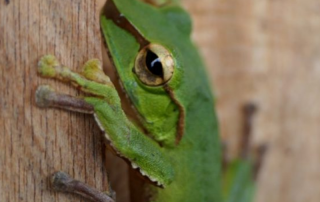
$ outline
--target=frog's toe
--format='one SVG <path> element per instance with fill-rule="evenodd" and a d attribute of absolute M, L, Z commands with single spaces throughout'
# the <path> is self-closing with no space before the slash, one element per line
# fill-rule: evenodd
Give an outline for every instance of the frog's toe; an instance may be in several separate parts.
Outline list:
<path fill-rule="evenodd" d="M 103 70 L 102 69 L 102 64 L 100 60 L 96 59 L 91 59 L 84 64 L 82 72 L 82 75 L 89 80 L 104 84 L 110 84 L 111 82 L 108 76 L 104 74 Z"/>
<path fill-rule="evenodd" d="M 83 67 L 83 71 L 87 71 L 94 70 L 98 68 L 98 69 L 102 70 L 102 64 L 100 60 L 98 59 L 91 59 L 89 60 L 85 63 Z"/>
<path fill-rule="evenodd" d="M 54 90 L 48 85 L 42 85 L 38 87 L 35 94 L 35 101 L 38 107 L 48 107 L 49 105 L 48 99 L 54 92 Z"/>
<path fill-rule="evenodd" d="M 51 55 L 46 55 L 42 57 L 38 63 L 38 73 L 42 75 L 43 76 L 47 77 L 51 77 L 51 78 L 56 76 L 56 71 L 55 67 L 60 66 L 60 64 L 58 60 L 57 60 L 55 56 Z"/>

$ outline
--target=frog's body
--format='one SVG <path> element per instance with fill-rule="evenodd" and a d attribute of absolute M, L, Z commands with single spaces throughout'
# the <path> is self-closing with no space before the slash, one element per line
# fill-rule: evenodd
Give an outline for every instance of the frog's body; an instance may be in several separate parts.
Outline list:
<path fill-rule="evenodd" d="M 158 8 L 141 2 L 137 0 L 115 0 L 105 7 L 112 6 L 118 11 L 112 14 L 102 15 L 101 20 L 101 26 L 112 61 L 117 70 L 118 75 L 124 89 L 139 115 L 143 130 L 130 121 L 122 109 L 120 99 L 116 90 L 107 76 L 103 73 L 97 60 L 91 60 L 87 62 L 81 75 L 61 66 L 53 56 L 44 56 L 39 63 L 39 73 L 44 76 L 68 81 L 91 95 L 83 98 L 64 98 L 59 100 L 56 95 L 52 97 L 52 91 L 41 87 L 37 92 L 38 105 L 60 107 L 83 112 L 93 113 L 100 127 L 116 152 L 131 163 L 132 167 L 155 183 L 149 183 L 145 189 L 149 197 L 145 200 L 155 202 L 221 202 L 221 150 L 214 107 L 214 102 L 201 58 L 190 39 L 191 26 L 189 15 L 179 7 L 169 5 Z M 154 59 L 151 64 L 161 61 L 161 71 L 150 69 L 148 65 L 142 64 L 142 69 L 136 68 L 143 63 L 148 63 L 148 53 L 159 50 L 158 58 Z M 146 61 L 137 59 L 139 54 L 145 50 L 147 52 L 140 57 Z M 124 21 L 130 23 L 125 25 Z"/>
<path fill-rule="evenodd" d="M 180 142 L 173 146 L 169 143 L 161 148 L 166 155 L 173 166 L 175 176 L 171 184 L 162 189 L 151 186 L 157 193 L 152 201 L 175 202 L 199 201 L 206 202 L 220 202 L 220 168 L 221 164 L 220 151 L 221 151 L 217 129 L 217 121 L 215 116 L 213 100 L 211 92 L 201 59 L 196 49 L 190 40 L 190 23 L 189 16 L 180 9 L 175 7 L 159 9 L 137 1 L 118 0 L 114 2 L 119 11 L 140 33 L 146 40 L 161 44 L 170 50 L 173 54 L 177 64 L 172 80 L 168 82 L 167 87 L 171 90 L 171 97 L 167 91 L 163 93 L 163 96 L 169 98 L 171 103 L 173 98 L 180 106 L 180 113 L 183 113 L 183 135 Z M 135 38 L 128 32 L 116 26 L 113 22 L 102 17 L 102 27 L 110 53 L 115 64 L 124 87 L 131 99 L 134 99 L 137 84 L 135 79 L 128 81 L 127 72 L 132 73 L 132 64 L 135 59 L 135 54 L 139 52 L 139 44 Z M 129 54 L 125 52 L 129 46 L 134 56 L 130 58 Z M 142 117 L 145 117 L 142 113 L 143 109 L 139 111 L 141 106 L 136 106 Z M 175 140 L 177 137 L 176 131 L 171 138 Z M 148 91 L 149 94 L 154 92 Z M 152 18 L 145 17 L 152 16 Z"/>

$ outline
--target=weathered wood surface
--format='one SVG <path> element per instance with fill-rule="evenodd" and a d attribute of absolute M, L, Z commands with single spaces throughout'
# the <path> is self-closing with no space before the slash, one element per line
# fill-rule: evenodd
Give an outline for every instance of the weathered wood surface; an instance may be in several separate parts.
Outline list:
<path fill-rule="evenodd" d="M 259 183 L 257 201 L 290 202 L 318 202 L 320 198 L 320 126 L 320 70 L 320 16 L 319 12 L 320 6 L 318 0 L 292 1 L 261 1 L 183 0 L 184 5 L 191 13 L 194 20 L 194 38 L 204 56 L 217 98 L 217 105 L 222 134 L 228 142 L 231 157 L 236 152 L 238 139 L 242 126 L 241 106 L 249 101 L 253 101 L 260 107 L 254 123 L 254 143 L 268 143 L 270 148 L 258 179 Z M 30 0 L 26 1 L 10 0 L 0 0 L 0 159 L 0 201 L 79 201 L 79 197 L 55 193 L 49 190 L 47 176 L 57 170 L 64 170 L 76 178 L 84 181 L 102 190 L 106 187 L 107 180 L 104 156 L 104 148 L 99 130 L 90 116 L 56 110 L 41 110 L 34 106 L 34 92 L 37 85 L 45 83 L 51 84 L 58 90 L 72 94 L 78 93 L 61 83 L 36 77 L 36 64 L 42 54 L 53 53 L 65 64 L 75 69 L 91 57 L 101 58 L 101 43 L 99 27 L 99 11 L 104 1 L 80 0 L 65 1 L 51 0 Z"/>
<path fill-rule="evenodd" d="M 50 191 L 47 176 L 58 170 L 62 170 L 77 178 L 101 189 L 106 188 L 106 170 L 104 164 L 104 148 L 101 135 L 98 128 L 90 116 L 56 110 L 43 110 L 36 107 L 34 100 L 34 93 L 37 85 L 46 83 L 52 85 L 57 90 L 72 94 L 77 93 L 68 86 L 51 80 L 39 78 L 36 74 L 37 62 L 42 55 L 49 53 L 56 54 L 62 63 L 75 69 L 89 59 L 94 57 L 101 58 L 101 48 L 98 5 L 95 1 L 87 1 L 77 0 L 69 1 L 47 0 L 31 0 L 27 1 L 11 0 L 0 0 L 0 90 L 1 94 L 0 101 L 0 127 L 1 131 L 0 146 L 1 150 L 0 161 L 0 201 L 14 202 L 19 201 L 79 201 L 79 197 L 63 194 L 58 194 Z"/>

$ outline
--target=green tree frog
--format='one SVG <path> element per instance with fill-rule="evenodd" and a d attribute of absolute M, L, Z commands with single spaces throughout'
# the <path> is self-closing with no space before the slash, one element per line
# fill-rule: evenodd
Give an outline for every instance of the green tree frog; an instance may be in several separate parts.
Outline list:
<path fill-rule="evenodd" d="M 39 106 L 46 107 L 57 107 L 69 110 L 92 114 L 112 148 L 119 156 L 123 158 L 149 182 L 144 186 L 145 196 L 142 201 L 157 202 L 220 202 L 227 198 L 222 195 L 221 148 L 218 132 L 218 126 L 214 108 L 214 101 L 201 57 L 190 39 L 191 23 L 189 15 L 174 2 L 161 5 L 154 5 L 136 0 L 108 0 L 101 16 L 101 27 L 110 58 L 116 70 L 122 87 L 139 118 L 136 122 L 128 118 L 121 105 L 121 101 L 117 91 L 107 75 L 102 71 L 101 62 L 96 59 L 89 60 L 84 66 L 81 73 L 75 73 L 68 68 L 60 64 L 54 56 L 50 55 L 43 56 L 39 62 L 38 71 L 41 76 L 57 79 L 70 83 L 88 95 L 81 98 L 57 93 L 48 86 L 40 86 L 36 93 L 36 101 Z M 232 189 L 227 184 L 225 193 L 230 194 Z M 234 177 L 228 177 L 228 184 L 233 183 Z"/>

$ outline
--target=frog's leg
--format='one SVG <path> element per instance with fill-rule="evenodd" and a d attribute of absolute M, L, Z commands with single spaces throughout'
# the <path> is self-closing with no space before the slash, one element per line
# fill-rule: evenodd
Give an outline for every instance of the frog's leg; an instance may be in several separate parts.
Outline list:
<path fill-rule="evenodd" d="M 72 193 L 80 195 L 93 201 L 104 202 L 115 202 L 115 194 L 109 185 L 107 192 L 101 192 L 94 188 L 84 183 L 77 180 L 71 178 L 70 176 L 63 172 L 60 171 L 53 174 L 51 178 L 51 184 L 54 190 Z M 39 107 L 50 107 L 61 108 L 66 110 L 73 111 L 90 114 L 93 114 L 94 112 L 93 106 L 89 104 L 82 98 L 77 97 L 73 97 L 69 95 L 57 93 L 50 87 L 46 85 L 41 85 L 43 86 L 39 86 L 36 92 L 36 102 Z"/>
<path fill-rule="evenodd" d="M 243 107 L 244 123 L 243 133 L 241 139 L 240 149 L 241 149 L 239 156 L 235 159 L 229 162 L 224 158 L 223 189 L 223 196 L 225 202 L 238 201 L 245 201 L 249 202 L 253 200 L 256 189 L 256 177 L 263 159 L 264 154 L 267 148 L 266 145 L 260 145 L 256 148 L 253 147 L 251 140 L 253 121 L 254 116 L 257 110 L 257 106 L 252 103 L 248 103 Z"/>
<path fill-rule="evenodd" d="M 80 90 L 91 95 L 83 98 L 77 98 L 56 93 L 48 87 L 43 86 L 39 87 L 36 94 L 36 98 L 38 105 L 45 107 L 57 107 L 69 110 L 78 111 L 86 113 L 93 113 L 100 127 L 105 133 L 105 137 L 109 140 L 111 145 L 121 156 L 130 161 L 134 169 L 138 169 L 140 173 L 159 186 L 164 186 L 172 182 L 174 176 L 173 167 L 161 148 L 157 143 L 147 136 L 128 119 L 121 107 L 121 102 L 117 92 L 110 80 L 102 71 L 98 60 L 89 60 L 85 65 L 81 75 L 71 71 L 69 68 L 61 66 L 54 56 L 47 55 L 40 59 L 38 71 L 42 76 L 61 80 L 66 82 L 70 82 Z"/>

